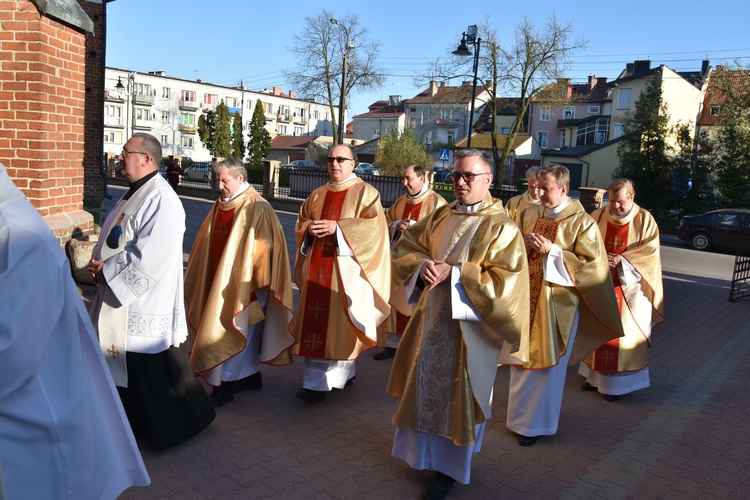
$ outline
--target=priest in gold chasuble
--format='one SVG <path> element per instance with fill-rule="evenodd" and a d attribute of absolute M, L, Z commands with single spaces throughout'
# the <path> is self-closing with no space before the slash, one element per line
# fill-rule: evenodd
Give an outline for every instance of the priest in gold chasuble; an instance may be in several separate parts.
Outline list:
<path fill-rule="evenodd" d="M 295 396 L 309 402 L 320 402 L 332 388 L 342 389 L 353 381 L 355 374 L 354 362 L 361 352 L 377 346 L 377 330 L 391 312 L 388 303 L 390 288 L 390 256 L 385 216 L 378 191 L 353 174 L 354 162 L 351 148 L 338 144 L 329 152 L 328 163 L 330 182 L 312 192 L 301 207 L 295 229 L 298 252 L 295 263 L 295 281 L 301 293 L 294 329 L 296 341 L 291 354 L 305 357 L 303 388 Z"/>
<path fill-rule="evenodd" d="M 518 435 L 520 445 L 531 446 L 538 436 L 556 434 L 558 425 L 565 377 L 568 364 L 576 364 L 606 342 L 623 335 L 604 244 L 595 221 L 587 214 L 580 203 L 568 197 L 570 177 L 568 169 L 562 165 L 553 164 L 540 168 L 541 206 L 526 209 L 523 213 L 520 226 L 528 254 L 530 281 L 530 348 L 527 360 L 514 360 L 512 356 L 501 356 L 501 362 L 511 364 L 510 375 L 507 426 Z"/>
<path fill-rule="evenodd" d="M 489 194 L 492 177 L 489 157 L 480 150 L 463 150 L 456 153 L 455 171 L 451 175 L 457 202 L 439 208 L 405 232 L 393 250 L 393 308 L 410 313 L 412 303 L 418 303 L 396 353 L 386 392 L 401 399 L 393 421 L 396 429 L 392 454 L 416 469 L 435 470 L 436 474 L 424 494 L 427 498 L 445 493 L 456 482 L 469 483 L 471 456 L 480 450 L 485 422 L 489 419 L 498 358 L 502 346 L 507 343 L 510 350 L 523 357 L 528 350 L 528 316 L 529 296 L 527 263 L 521 233 L 505 212 L 501 202 Z"/>
<path fill-rule="evenodd" d="M 209 399 L 215 407 L 233 401 L 235 392 L 262 388 L 260 364 L 285 365 L 291 363 L 289 349 L 294 342 L 293 329 L 293 300 L 290 262 L 282 226 L 274 210 L 246 180 L 247 173 L 240 159 L 228 158 L 215 165 L 215 175 L 222 194 L 200 228 L 190 255 L 185 280 L 188 322 L 193 343 L 191 362 L 194 371 L 214 387 Z"/>
<path fill-rule="evenodd" d="M 386 218 L 389 228 L 391 248 L 397 243 L 404 231 L 434 211 L 438 207 L 446 204 L 445 199 L 429 187 L 425 182 L 425 171 L 423 167 L 416 165 L 410 165 L 403 170 L 401 180 L 406 194 L 399 198 L 386 212 Z M 393 357 L 410 315 L 403 314 L 392 309 L 391 314 L 386 322 L 379 332 L 383 338 L 379 339 L 381 344 L 386 344 L 385 348 L 374 355 L 376 361 Z"/>
<path fill-rule="evenodd" d="M 583 361 L 579 367 L 579 373 L 587 379 L 581 389 L 601 392 L 610 402 L 620 396 L 649 386 L 648 350 L 652 327 L 662 322 L 664 318 L 659 232 L 657 224 L 651 214 L 634 203 L 635 192 L 632 183 L 625 179 L 617 179 L 608 187 L 609 205 L 593 212 L 592 216 L 597 222 L 604 240 L 609 264 L 625 336 L 608 342 Z"/>
<path fill-rule="evenodd" d="M 521 195 L 510 198 L 504 207 L 509 215 L 518 225 L 520 222 L 521 215 L 526 208 L 540 205 L 540 191 L 538 187 L 539 183 L 538 173 L 539 167 L 535 166 L 530 168 L 526 171 L 527 185 L 527 190 Z"/>

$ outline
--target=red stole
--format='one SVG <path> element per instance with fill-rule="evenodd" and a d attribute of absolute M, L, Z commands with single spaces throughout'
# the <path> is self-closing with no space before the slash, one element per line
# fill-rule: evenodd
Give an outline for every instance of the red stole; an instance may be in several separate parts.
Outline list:
<path fill-rule="evenodd" d="M 314 238 L 310 255 L 310 264 L 307 278 L 308 282 L 304 304 L 300 304 L 299 310 L 302 315 L 302 329 L 300 343 L 300 356 L 319 358 L 325 357 L 331 301 L 331 287 L 336 255 L 336 234 L 321 238 Z M 348 190 L 336 191 L 328 190 L 323 205 L 321 219 L 339 221 L 341 214 L 341 210 Z"/>
<path fill-rule="evenodd" d="M 218 208 L 215 217 L 210 252 L 210 269 L 209 278 L 212 282 L 216 272 L 230 234 L 233 226 L 233 217 L 237 207 L 225 211 Z"/>
<path fill-rule="evenodd" d="M 617 372 L 619 363 L 619 338 L 608 342 L 596 350 L 593 357 L 593 363 L 591 367 L 594 370 L 604 372 Z M 608 254 L 621 254 L 627 247 L 628 235 L 630 224 L 620 225 L 615 225 L 608 222 L 605 239 L 605 247 Z M 621 282 L 616 268 L 610 268 L 610 273 L 613 283 L 619 312 L 622 314 L 623 301 L 624 299 Z"/>
<path fill-rule="evenodd" d="M 406 203 L 400 220 L 409 220 L 418 221 L 423 202 L 416 204 L 412 204 Z M 403 335 L 406 326 L 411 317 L 394 310 L 396 317 L 396 330 L 395 334 L 399 335 Z"/>
<path fill-rule="evenodd" d="M 543 263 L 544 255 L 532 250 L 528 258 L 531 306 L 530 309 L 530 324 L 533 331 L 534 325 L 534 320 L 539 297 L 541 293 L 544 278 Z M 558 220 L 542 216 L 537 219 L 532 232 L 539 234 L 554 243 L 557 229 L 559 222 Z"/>

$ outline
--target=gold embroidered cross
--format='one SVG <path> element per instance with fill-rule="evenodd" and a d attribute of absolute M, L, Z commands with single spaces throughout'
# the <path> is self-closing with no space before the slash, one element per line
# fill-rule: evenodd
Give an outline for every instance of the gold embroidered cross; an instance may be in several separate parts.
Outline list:
<path fill-rule="evenodd" d="M 618 236 L 614 236 L 607 241 L 611 248 L 616 250 L 620 248 L 623 243 L 623 240 Z"/>
<path fill-rule="evenodd" d="M 319 268 L 314 273 L 312 277 L 317 283 L 325 284 L 329 283 L 331 277 L 330 272 L 323 269 Z"/>
<path fill-rule="evenodd" d="M 117 359 L 116 358 L 120 353 L 119 351 L 113 343 L 112 346 L 106 351 L 111 355 L 113 359 Z"/>
<path fill-rule="evenodd" d="M 314 318 L 319 318 L 326 310 L 325 306 L 323 305 L 322 301 L 315 301 L 306 308 L 311 312 Z"/>
<path fill-rule="evenodd" d="M 306 348 L 313 351 L 319 348 L 323 343 L 323 342 L 318 334 L 314 334 L 304 341 Z"/>
<path fill-rule="evenodd" d="M 335 220 L 338 219 L 333 217 L 340 215 L 340 210 L 338 207 L 332 206 L 328 207 L 325 214 L 325 218 L 329 220 Z"/>
<path fill-rule="evenodd" d="M 603 351 L 605 352 L 600 353 L 599 358 L 600 362 L 605 366 L 611 365 L 614 361 L 614 357 L 612 352 L 608 350 Z"/>

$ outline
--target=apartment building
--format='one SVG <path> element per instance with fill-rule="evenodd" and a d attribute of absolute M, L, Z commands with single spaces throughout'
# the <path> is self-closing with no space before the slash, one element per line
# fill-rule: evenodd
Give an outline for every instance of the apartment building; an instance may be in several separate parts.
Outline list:
<path fill-rule="evenodd" d="M 195 161 L 209 161 L 212 155 L 202 144 L 198 135 L 198 122 L 202 113 L 212 110 L 223 100 L 233 116 L 236 111 L 242 116 L 243 132 L 247 136 L 255 107 L 259 101 L 264 110 L 267 129 L 272 138 L 278 136 L 332 136 L 332 123 L 329 106 L 308 100 L 295 98 L 293 90 L 286 94 L 278 87 L 261 91 L 255 91 L 244 88 L 240 82 L 235 87 L 218 85 L 198 80 L 189 80 L 168 76 L 162 71 L 154 71 L 145 73 L 117 68 L 107 67 L 105 71 L 104 114 L 104 153 L 106 158 L 112 158 L 120 153 L 123 145 L 134 132 L 149 132 L 160 140 L 164 154 L 191 158 Z"/>

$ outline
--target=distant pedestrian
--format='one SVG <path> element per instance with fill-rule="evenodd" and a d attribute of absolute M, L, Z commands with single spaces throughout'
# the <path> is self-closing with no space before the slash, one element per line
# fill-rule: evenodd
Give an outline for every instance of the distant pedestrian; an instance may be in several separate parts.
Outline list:
<path fill-rule="evenodd" d="M 171 162 L 167 165 L 166 172 L 168 181 L 171 187 L 176 190 L 176 189 L 180 182 L 181 173 L 182 173 L 179 161 L 177 158 L 173 158 Z"/>
<path fill-rule="evenodd" d="M 592 216 L 597 222 L 603 237 L 625 336 L 608 342 L 580 364 L 579 373 L 587 379 L 581 389 L 588 391 L 598 391 L 609 401 L 614 401 L 620 396 L 649 386 L 648 348 L 650 344 L 651 328 L 664 320 L 663 293 L 659 230 L 653 216 L 634 202 L 635 191 L 632 182 L 626 179 L 615 179 L 608 188 L 609 205 L 593 212 Z"/>
<path fill-rule="evenodd" d="M 536 166 L 530 168 L 526 171 L 527 185 L 527 190 L 522 194 L 509 199 L 505 207 L 508 214 L 517 224 L 520 223 L 521 215 L 526 208 L 540 205 L 540 194 L 538 173 L 540 168 Z"/>

